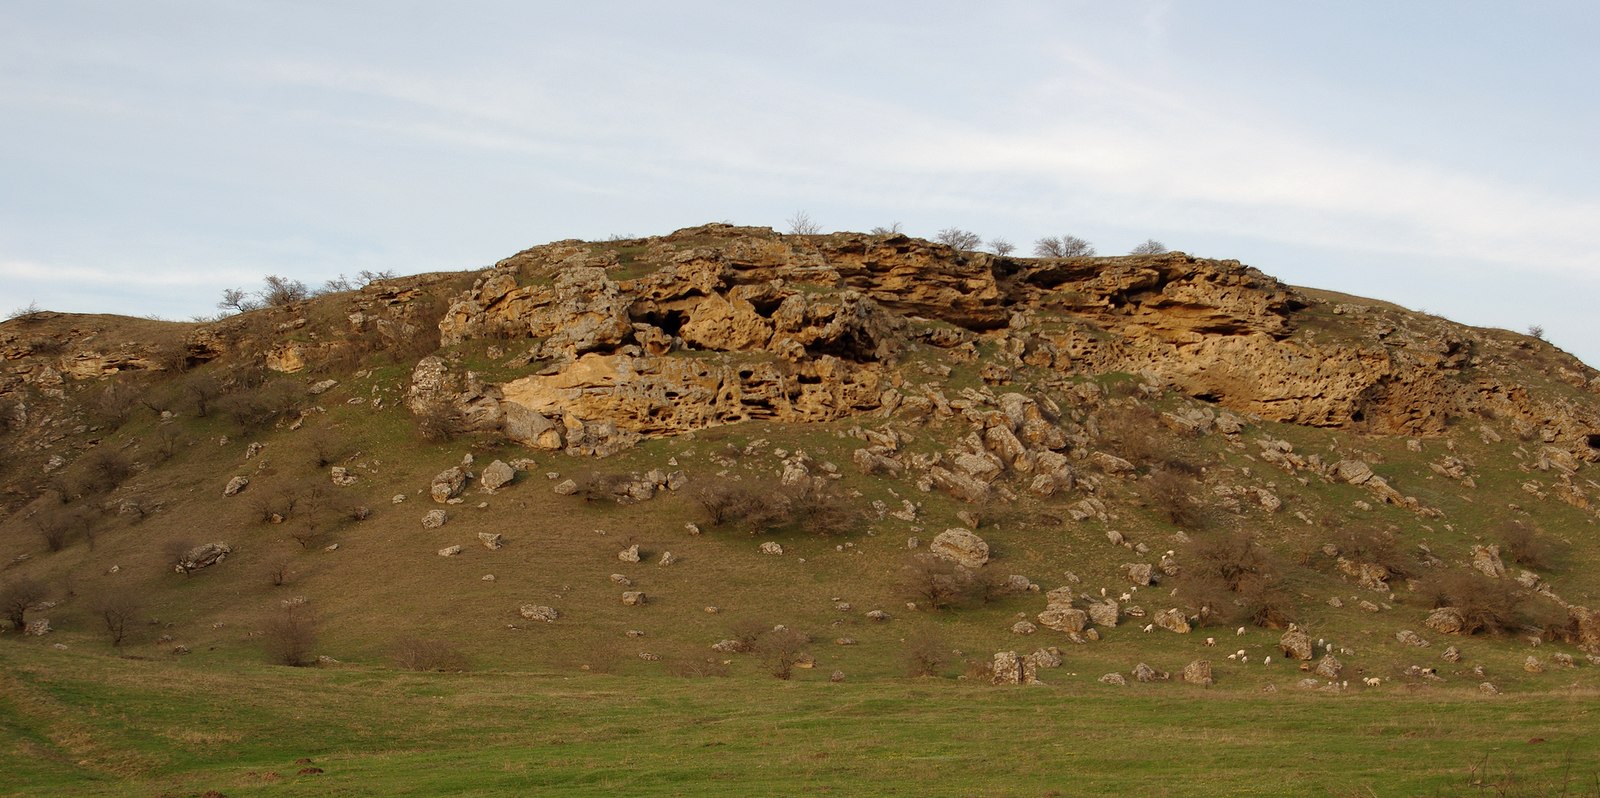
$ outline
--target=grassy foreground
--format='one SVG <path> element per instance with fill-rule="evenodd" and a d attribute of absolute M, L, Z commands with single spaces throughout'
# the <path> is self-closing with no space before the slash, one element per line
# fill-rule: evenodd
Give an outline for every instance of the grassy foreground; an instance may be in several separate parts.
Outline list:
<path fill-rule="evenodd" d="M 1178 684 L 1002 688 L 945 680 L 895 680 L 832 684 L 813 671 L 792 682 L 750 678 L 699 678 L 499 673 L 417 674 L 362 667 L 304 669 L 243 665 L 220 671 L 173 661 L 120 660 L 66 652 L 22 658 L 0 649 L 1 794 L 8 795 L 274 796 L 381 795 L 1072 795 L 1591 795 L 1600 769 L 1600 697 L 1591 692 L 1486 697 L 1458 689 L 1340 695 L 1203 690 Z"/>

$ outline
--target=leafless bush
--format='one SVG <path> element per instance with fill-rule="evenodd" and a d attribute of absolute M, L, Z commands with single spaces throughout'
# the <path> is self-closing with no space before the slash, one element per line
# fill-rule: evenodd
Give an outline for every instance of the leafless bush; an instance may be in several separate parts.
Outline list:
<path fill-rule="evenodd" d="M 265 306 L 276 307 L 289 305 L 307 299 L 311 293 L 304 282 L 277 275 L 266 275 L 263 279 L 263 287 L 254 294 Z"/>
<path fill-rule="evenodd" d="M 222 386 L 214 374 L 208 373 L 193 373 L 184 379 L 180 391 L 187 400 L 196 417 L 207 417 L 213 403 L 222 393 Z"/>
<path fill-rule="evenodd" d="M 273 561 L 268 567 L 268 578 L 271 585 L 275 587 L 286 586 L 293 577 L 293 573 L 290 560 L 285 558 Z"/>
<path fill-rule="evenodd" d="M 1535 569 L 1548 569 L 1560 553 L 1560 547 L 1555 540 L 1543 533 L 1533 525 L 1524 521 L 1514 519 L 1505 522 L 1498 527 L 1502 550 L 1516 563 L 1526 568 Z"/>
<path fill-rule="evenodd" d="M 395 666 L 406 670 L 421 671 L 460 672 L 468 669 L 468 661 L 466 655 L 456 646 L 445 641 L 412 637 L 405 637 L 395 642 L 391 647 L 390 656 Z"/>
<path fill-rule="evenodd" d="M 1329 524 L 1334 527 L 1329 540 L 1339 551 L 1340 555 L 1352 561 L 1380 566 L 1392 577 L 1406 577 L 1416 575 L 1416 563 L 1402 552 L 1394 531 L 1365 524 L 1340 524 Z"/>
<path fill-rule="evenodd" d="M 1418 592 L 1421 598 L 1434 608 L 1453 607 L 1460 612 L 1464 620 L 1463 632 L 1494 634 L 1513 632 L 1525 627 L 1542 630 L 1557 628 L 1567 623 L 1566 613 L 1543 598 L 1523 592 L 1512 580 L 1491 578 L 1470 569 L 1451 569 L 1435 573 L 1425 580 Z"/>
<path fill-rule="evenodd" d="M 38 580 L 30 577 L 20 577 L 7 582 L 0 590 L 0 611 L 18 632 L 26 627 L 25 613 L 49 594 L 44 584 Z"/>
<path fill-rule="evenodd" d="M 753 617 L 747 617 L 736 620 L 730 624 L 728 629 L 729 639 L 735 641 L 735 649 L 740 652 L 749 652 L 754 650 L 756 642 L 765 634 L 773 629 L 774 625 L 764 619 Z"/>
<path fill-rule="evenodd" d="M 755 643 L 754 652 L 773 677 L 784 680 L 791 678 L 793 668 L 805 659 L 804 651 L 810 640 L 807 635 L 785 627 L 776 627 L 763 634 Z"/>
<path fill-rule="evenodd" d="M 1182 569 L 1176 580 L 1176 595 L 1185 600 L 1197 613 L 1202 624 L 1232 624 L 1242 622 L 1273 628 L 1284 626 L 1295 617 L 1291 598 L 1282 585 L 1281 575 L 1282 569 L 1276 558 L 1251 535 L 1241 531 L 1226 531 L 1201 536 L 1185 547 L 1180 558 Z"/>
<path fill-rule="evenodd" d="M 797 212 L 786 221 L 791 234 L 798 235 L 818 235 L 821 231 L 820 225 L 813 221 L 806 211 L 802 210 Z"/>
<path fill-rule="evenodd" d="M 307 439 L 308 460 L 313 469 L 326 469 L 340 459 L 345 444 L 330 431 L 324 428 L 313 429 Z"/>
<path fill-rule="evenodd" d="M 1129 253 L 1131 255 L 1154 255 L 1165 254 L 1170 250 L 1161 242 L 1152 238 L 1144 241 L 1132 248 Z"/>
<path fill-rule="evenodd" d="M 262 639 L 269 659 L 279 664 L 298 667 L 312 663 L 312 652 L 317 639 L 316 620 L 307 600 L 299 597 L 283 601 L 279 610 L 269 615 L 265 620 Z"/>
<path fill-rule="evenodd" d="M 1165 467 L 1155 471 L 1144 486 L 1146 500 L 1165 518 L 1174 525 L 1191 530 L 1199 529 L 1207 525 L 1209 520 L 1205 507 L 1200 499 L 1204 489 L 1203 483 L 1194 477 L 1178 469 Z"/>
<path fill-rule="evenodd" d="M 729 676 L 729 668 L 722 660 L 706 657 L 693 657 L 675 661 L 670 667 L 670 672 L 680 677 L 697 678 L 719 678 Z"/>
<path fill-rule="evenodd" d="M 191 572 L 183 566 L 186 554 L 197 546 L 191 538 L 174 538 L 165 542 L 162 547 L 165 562 L 173 567 L 187 577 Z"/>
<path fill-rule="evenodd" d="M 911 555 L 906 565 L 902 566 L 899 587 L 901 593 L 921 606 L 937 609 L 941 609 L 963 601 L 969 596 L 973 582 L 973 575 L 970 570 L 956 563 L 928 553 L 917 553 Z"/>
<path fill-rule="evenodd" d="M 875 226 L 869 232 L 870 235 L 877 236 L 884 236 L 899 235 L 903 233 L 903 228 L 901 223 L 897 221 L 887 226 Z"/>
<path fill-rule="evenodd" d="M 947 661 L 949 646 L 942 636 L 933 630 L 922 629 L 912 635 L 907 641 L 905 651 L 905 659 L 908 675 L 914 677 L 937 676 Z"/>
<path fill-rule="evenodd" d="M 995 254 L 1002 257 L 1008 256 L 1015 251 L 1016 247 L 1013 243 L 1006 239 L 1002 238 L 996 238 L 989 241 L 988 245 Z"/>
<path fill-rule="evenodd" d="M 615 502 L 627 497 L 627 487 L 635 481 L 630 475 L 618 472 L 606 472 L 592 471 L 578 477 L 575 481 L 578 487 L 577 495 L 587 502 Z"/>
<path fill-rule="evenodd" d="M 122 451 L 102 446 L 84 458 L 83 473 L 85 491 L 93 492 L 113 490 L 131 477 L 134 471 L 134 465 L 131 459 Z"/>
<path fill-rule="evenodd" d="M 1141 404 L 1119 404 L 1106 407 L 1098 412 L 1094 418 L 1098 441 L 1114 453 L 1139 466 L 1148 465 L 1166 458 L 1167 450 L 1158 436 L 1162 428 L 1159 417 L 1155 411 Z"/>
<path fill-rule="evenodd" d="M 126 638 L 130 629 L 135 623 L 142 606 L 142 599 L 129 588 L 112 588 L 99 595 L 92 604 L 92 610 L 97 618 L 102 622 L 113 646 L 120 646 Z"/>
<path fill-rule="evenodd" d="M 180 429 L 174 426 L 163 426 L 158 429 L 151 451 L 156 461 L 163 463 L 169 460 L 175 455 L 183 441 Z"/>
<path fill-rule="evenodd" d="M 292 487 L 281 486 L 275 489 L 258 489 L 247 493 L 252 513 L 260 523 L 281 523 L 293 517 L 299 497 Z"/>
<path fill-rule="evenodd" d="M 781 516 L 808 533 L 824 536 L 840 535 L 853 530 L 861 516 L 831 481 L 819 478 L 806 478 L 778 495 L 775 503 L 781 507 Z"/>
<path fill-rule="evenodd" d="M 49 505 L 38 510 L 29 520 L 49 552 L 59 552 L 66 546 L 74 532 L 83 533 L 87 538 L 90 519 L 87 513 L 80 508 L 68 508 L 57 505 Z"/>
<path fill-rule="evenodd" d="M 702 511 L 704 521 L 712 526 L 721 526 L 741 519 L 752 500 L 750 492 L 738 483 L 720 478 L 696 483 L 689 493 L 690 498 Z"/>
<path fill-rule="evenodd" d="M 450 441 L 467 430 L 464 416 L 454 403 L 447 400 L 438 400 L 429 403 L 422 407 L 415 417 L 416 427 L 419 436 L 425 441 L 432 443 L 441 443 Z"/>
<path fill-rule="evenodd" d="M 111 430 L 119 429 L 127 420 L 139 403 L 139 398 L 142 392 L 141 387 L 126 379 L 114 379 L 107 382 L 91 403 L 90 409 L 93 416 Z"/>
<path fill-rule="evenodd" d="M 1070 235 L 1065 235 L 1058 237 L 1044 237 L 1037 240 L 1034 246 L 1034 254 L 1039 257 L 1053 258 L 1094 256 L 1095 250 L 1089 242 L 1081 238 Z"/>
<path fill-rule="evenodd" d="M 935 241 L 949 246 L 959 251 L 970 251 L 976 249 L 983 244 L 981 236 L 973 232 L 954 227 L 941 229 L 935 236 Z"/>

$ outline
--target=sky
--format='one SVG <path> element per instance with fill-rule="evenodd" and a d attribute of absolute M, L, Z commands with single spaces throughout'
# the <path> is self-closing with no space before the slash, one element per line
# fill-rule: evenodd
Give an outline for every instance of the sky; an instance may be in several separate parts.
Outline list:
<path fill-rule="evenodd" d="M 1239 260 L 1287 282 L 1386 300 L 1477 326 L 1544 329 L 1548 341 L 1600 365 L 1592 306 L 1600 295 L 1600 91 L 1600 3 L 1431 0 L 1326 3 L 1057 0 L 1050 2 L 512 2 L 157 0 L 0 0 L 0 313 L 27 307 L 185 319 L 214 313 L 222 292 L 276 273 L 312 284 L 365 270 L 405 273 L 481 268 L 529 246 L 559 239 L 657 235 L 715 220 L 780 229 L 801 210 L 828 232 L 894 225 L 926 238 L 954 226 L 1030 249 L 1037 237 L 1074 234 L 1115 255 L 1151 237 L 1192 255 Z"/>

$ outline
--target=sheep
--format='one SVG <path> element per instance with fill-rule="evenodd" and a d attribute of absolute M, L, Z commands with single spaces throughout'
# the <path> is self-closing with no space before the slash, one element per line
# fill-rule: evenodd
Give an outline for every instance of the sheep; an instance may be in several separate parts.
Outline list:
<path fill-rule="evenodd" d="M 1243 636 L 1246 632 L 1246 627 L 1242 626 L 1236 630 L 1236 636 Z"/>
<path fill-rule="evenodd" d="M 1147 633 L 1152 632 L 1154 628 L 1154 623 L 1148 624 L 1143 628 L 1143 632 Z"/>
<path fill-rule="evenodd" d="M 1362 680 L 1364 684 L 1369 687 L 1374 687 L 1379 686 L 1382 682 L 1381 678 L 1377 677 L 1367 677 Z"/>
<path fill-rule="evenodd" d="M 1204 642 L 1204 645 L 1209 647 L 1214 646 L 1216 642 L 1214 637 L 1207 637 Z"/>
<path fill-rule="evenodd" d="M 1265 666 L 1270 666 L 1272 659 L 1271 655 L 1264 657 L 1263 664 Z"/>

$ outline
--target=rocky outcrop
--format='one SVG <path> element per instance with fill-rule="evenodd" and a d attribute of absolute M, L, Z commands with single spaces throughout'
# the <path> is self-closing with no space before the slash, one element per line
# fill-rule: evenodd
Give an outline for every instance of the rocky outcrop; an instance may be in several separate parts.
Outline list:
<path fill-rule="evenodd" d="M 980 537 L 967 529 L 957 527 L 948 529 L 936 536 L 928 548 L 934 555 L 970 569 L 980 568 L 989 561 L 990 553 L 988 544 Z"/>

